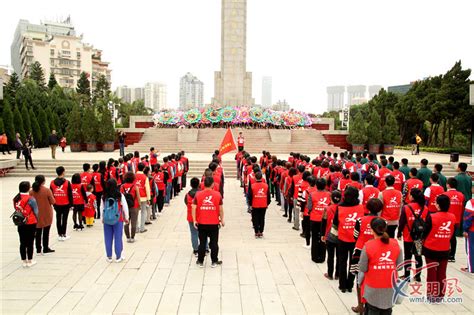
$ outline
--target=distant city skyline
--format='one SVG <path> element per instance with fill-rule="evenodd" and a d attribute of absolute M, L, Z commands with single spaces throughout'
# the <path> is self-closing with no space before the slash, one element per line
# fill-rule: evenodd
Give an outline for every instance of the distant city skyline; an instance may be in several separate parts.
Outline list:
<path fill-rule="evenodd" d="M 270 72 L 273 78 L 273 100 L 289 99 L 293 109 L 322 114 L 327 108 L 326 87 L 337 85 L 344 86 L 375 82 L 385 87 L 409 83 L 414 78 L 422 78 L 445 73 L 458 60 L 462 60 L 464 68 L 474 69 L 474 44 L 470 41 L 473 1 L 461 0 L 456 2 L 434 1 L 427 5 L 424 1 L 392 0 L 385 1 L 367 0 L 362 4 L 351 0 L 331 1 L 307 1 L 293 2 L 273 0 L 258 0 L 247 3 L 247 69 L 253 72 L 252 89 L 256 104 L 262 104 L 262 77 Z M 70 15 L 78 35 L 83 34 L 83 41 L 103 50 L 103 60 L 110 62 L 113 90 L 122 85 L 142 86 L 144 82 L 166 82 L 169 96 L 168 107 L 179 107 L 179 81 L 184 72 L 191 72 L 205 84 L 204 103 L 209 104 L 214 93 L 214 71 L 220 69 L 221 19 L 221 0 L 196 1 L 192 0 L 156 1 L 135 0 L 133 7 L 119 1 L 115 3 L 113 17 L 103 16 L 112 7 L 109 2 L 95 2 L 93 8 L 59 0 L 39 1 L 26 0 L 21 2 L 8 2 L 3 5 L 5 13 L 0 20 L 0 64 L 11 64 L 10 47 L 18 20 L 25 19 L 35 22 L 42 20 L 56 20 Z M 430 25 L 430 32 L 413 32 Z M 358 23 L 349 23 L 356 15 Z M 401 38 L 401 42 L 395 44 L 394 38 Z"/>

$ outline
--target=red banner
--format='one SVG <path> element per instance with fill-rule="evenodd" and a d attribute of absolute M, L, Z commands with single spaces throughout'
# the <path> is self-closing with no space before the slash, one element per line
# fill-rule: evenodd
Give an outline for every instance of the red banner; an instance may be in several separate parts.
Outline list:
<path fill-rule="evenodd" d="M 224 137 L 221 143 L 219 150 L 219 155 L 221 156 L 226 153 L 236 150 L 237 147 L 236 146 L 232 132 L 230 128 L 228 128 Z"/>

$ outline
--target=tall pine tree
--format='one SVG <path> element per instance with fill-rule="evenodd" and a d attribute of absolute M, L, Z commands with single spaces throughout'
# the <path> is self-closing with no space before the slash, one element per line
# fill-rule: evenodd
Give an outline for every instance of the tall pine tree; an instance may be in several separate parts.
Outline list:
<path fill-rule="evenodd" d="M 97 101 L 101 99 L 105 99 L 109 97 L 110 93 L 110 84 L 105 76 L 106 75 L 100 75 L 93 93 L 93 104 L 97 104 Z"/>
<path fill-rule="evenodd" d="M 19 89 L 20 85 L 20 81 L 18 75 L 14 72 L 13 72 L 8 83 L 6 84 L 5 89 L 5 94 L 12 99 L 14 99 L 17 91 Z"/>
<path fill-rule="evenodd" d="M 3 120 L 0 116 L 0 133 L 1 135 L 4 131 L 4 125 Z"/>
<path fill-rule="evenodd" d="M 51 72 L 48 83 L 48 87 L 50 91 L 51 90 L 58 84 L 55 77 L 54 73 Z"/>
<path fill-rule="evenodd" d="M 30 72 L 30 76 L 29 74 L 30 79 L 34 80 L 40 88 L 45 89 L 45 79 L 44 72 L 41 65 L 37 60 L 36 62 L 35 62 L 31 65 Z"/>
<path fill-rule="evenodd" d="M 47 115 L 44 109 L 40 107 L 38 114 L 38 121 L 41 132 L 41 138 L 38 142 L 43 146 L 47 146 L 48 144 L 48 137 L 50 134 L 52 130 L 50 128 Z"/>
<path fill-rule="evenodd" d="M 29 114 L 31 121 L 31 125 L 33 140 L 35 147 L 39 147 L 41 145 L 43 137 L 40 126 L 36 117 L 36 116 L 31 108 L 30 107 Z"/>
<path fill-rule="evenodd" d="M 23 121 L 23 125 L 25 132 L 26 135 L 28 135 L 32 132 L 31 121 L 29 113 L 25 104 L 21 108 L 21 113 Z"/>
<path fill-rule="evenodd" d="M 81 104 L 83 105 L 90 104 L 91 94 L 91 90 L 90 83 L 87 72 L 81 72 L 80 77 L 77 83 L 76 91 L 79 95 Z"/>
<path fill-rule="evenodd" d="M 26 136 L 23 124 L 23 119 L 19 109 L 18 106 L 15 106 L 15 108 L 13 112 L 13 118 L 15 130 L 15 133 L 19 133 L 21 138 L 25 140 Z"/>
<path fill-rule="evenodd" d="M 9 101 L 6 98 L 4 101 L 3 113 L 2 118 L 3 118 L 4 130 L 4 131 L 11 142 L 14 138 L 15 134 L 15 132 L 13 114 Z"/>

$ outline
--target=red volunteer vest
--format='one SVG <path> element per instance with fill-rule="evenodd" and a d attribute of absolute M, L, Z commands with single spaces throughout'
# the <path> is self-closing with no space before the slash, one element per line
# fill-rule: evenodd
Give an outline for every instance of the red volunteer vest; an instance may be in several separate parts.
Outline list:
<path fill-rule="evenodd" d="M 315 190 L 310 193 L 311 198 L 312 202 L 312 208 L 310 214 L 309 212 L 310 217 L 310 221 L 319 222 L 323 221 L 322 220 L 323 214 L 325 209 L 330 205 L 331 201 L 331 193 L 330 193 L 326 191 L 319 191 L 315 189 Z"/>
<path fill-rule="evenodd" d="M 58 186 L 55 185 L 54 180 L 51 183 L 51 189 L 56 202 L 54 203 L 59 206 L 68 205 L 69 205 L 68 189 L 69 185 L 69 181 L 65 180 L 65 181 L 62 185 Z"/>
<path fill-rule="evenodd" d="M 134 201 L 134 206 L 132 206 L 136 209 L 140 207 L 139 204 L 139 199 L 137 196 L 135 185 L 132 183 L 124 183 L 120 188 L 121 193 L 123 194 L 128 193 L 132 196 Z"/>
<path fill-rule="evenodd" d="M 336 204 L 332 204 L 328 206 L 326 212 L 327 219 L 326 230 L 324 235 L 327 237 L 331 229 L 335 213 L 337 206 Z"/>
<path fill-rule="evenodd" d="M 26 219 L 26 224 L 28 225 L 37 223 L 37 219 L 32 208 L 28 203 L 31 197 L 27 194 L 20 194 L 20 199 L 18 202 L 14 203 L 15 210 L 21 212 Z"/>
<path fill-rule="evenodd" d="M 348 207 L 338 206 L 338 217 L 339 221 L 338 232 L 338 239 L 345 242 L 355 242 L 354 235 L 354 230 L 357 219 L 363 216 L 363 209 L 362 205 L 357 205 L 352 207 Z"/>
<path fill-rule="evenodd" d="M 221 197 L 220 193 L 212 190 L 204 190 L 196 193 L 195 198 L 196 206 L 196 217 L 198 224 L 203 224 L 216 225 L 220 223 L 219 216 L 219 212 L 221 201 Z"/>
<path fill-rule="evenodd" d="M 351 180 L 346 178 L 341 178 L 339 182 L 339 188 L 341 192 L 345 192 L 344 191 L 347 185 L 349 185 L 351 182 Z"/>
<path fill-rule="evenodd" d="M 391 172 L 391 175 L 395 178 L 395 182 L 393 186 L 396 190 L 402 191 L 403 187 L 404 179 L 404 174 L 398 170 L 395 170 Z"/>
<path fill-rule="evenodd" d="M 85 185 L 85 189 L 91 182 L 93 177 L 93 174 L 88 172 L 85 172 L 81 173 L 81 182 L 84 187 Z"/>
<path fill-rule="evenodd" d="M 108 175 L 108 179 L 114 178 L 112 179 L 117 179 L 117 171 L 115 167 L 113 166 L 111 167 L 109 167 L 107 171 Z"/>
<path fill-rule="evenodd" d="M 142 174 L 136 174 L 136 177 L 135 184 L 139 189 L 140 197 L 146 197 L 146 179 L 147 179 L 146 175 Z"/>
<path fill-rule="evenodd" d="M 192 206 L 194 198 L 189 195 L 191 194 L 187 193 L 186 196 L 187 214 L 187 221 L 189 222 L 193 222 L 192 211 Z"/>
<path fill-rule="evenodd" d="M 454 233 L 455 229 L 456 218 L 454 214 L 447 212 L 437 212 L 431 214 L 432 227 L 430 232 L 424 241 L 423 246 L 431 250 L 436 251 L 450 251 L 450 242 L 451 238 Z"/>
<path fill-rule="evenodd" d="M 369 200 L 374 198 L 378 198 L 380 192 L 378 188 L 371 186 L 367 186 L 362 189 L 363 197 L 362 204 L 364 208 L 364 214 L 370 213 L 369 212 L 366 206 Z"/>
<path fill-rule="evenodd" d="M 391 174 L 391 172 L 388 168 L 384 167 L 383 167 L 378 170 L 378 176 L 379 180 L 378 187 L 380 191 L 383 191 L 387 187 L 385 182 L 385 178 Z"/>
<path fill-rule="evenodd" d="M 412 228 L 415 217 L 407 204 L 403 209 L 405 213 L 406 218 L 407 222 L 402 232 L 403 234 L 403 240 L 406 242 L 413 242 L 413 241 L 410 235 L 411 228 Z M 412 208 L 414 213 L 418 216 L 420 213 L 420 206 L 416 203 L 411 203 L 409 204 Z M 428 212 L 424 207 L 421 217 L 424 221 L 426 217 Z"/>
<path fill-rule="evenodd" d="M 92 176 L 94 180 L 95 192 L 99 193 L 104 191 L 103 190 L 101 179 L 102 176 L 101 173 L 96 172 L 98 173 L 93 173 Z"/>
<path fill-rule="evenodd" d="M 300 174 L 293 176 L 292 181 L 292 182 L 294 186 L 294 190 L 293 197 L 295 200 L 298 198 L 299 187 L 303 184 L 302 174 Z"/>
<path fill-rule="evenodd" d="M 267 196 L 268 190 L 268 185 L 265 183 L 261 181 L 262 182 L 255 182 L 255 183 L 251 185 L 252 201 L 252 208 L 267 208 L 268 204 Z"/>
<path fill-rule="evenodd" d="M 151 152 L 150 153 L 150 164 L 153 165 L 157 164 L 157 158 L 156 154 L 155 154 Z"/>
<path fill-rule="evenodd" d="M 88 197 L 87 202 L 85 205 L 83 215 L 86 217 L 94 217 L 95 213 L 95 209 L 94 204 L 96 200 L 96 196 L 94 194 L 90 194 Z"/>
<path fill-rule="evenodd" d="M 370 240 L 374 238 L 373 232 L 371 226 L 371 221 L 375 218 L 377 218 L 377 216 L 370 215 L 366 215 L 360 219 L 360 229 L 358 238 L 356 242 L 355 248 L 362 250 L 365 244 Z"/>
<path fill-rule="evenodd" d="M 83 185 L 81 184 L 71 184 L 73 200 L 73 204 L 76 205 L 84 205 L 85 203 L 84 197 L 83 197 L 81 188 L 82 188 Z"/>
<path fill-rule="evenodd" d="M 165 190 L 166 186 L 165 182 L 164 181 L 164 172 L 162 171 L 158 171 L 153 175 L 153 179 L 157 186 L 159 191 Z"/>
<path fill-rule="evenodd" d="M 381 217 L 386 220 L 389 221 L 399 220 L 400 216 L 400 211 L 402 203 L 402 194 L 400 191 L 393 189 L 387 189 L 383 191 L 382 190 L 383 208 L 381 212 Z"/>
<path fill-rule="evenodd" d="M 447 195 L 450 199 L 450 207 L 448 211 L 448 212 L 453 213 L 456 217 L 456 224 L 460 224 L 462 220 L 462 216 L 464 207 L 464 195 L 460 192 L 454 189 L 452 189 L 444 193 L 444 195 Z"/>
<path fill-rule="evenodd" d="M 411 178 L 406 181 L 407 193 L 405 199 L 405 203 L 409 203 L 410 201 L 410 193 L 411 189 L 417 188 L 418 189 L 423 190 L 423 182 L 420 180 L 416 178 Z"/>
<path fill-rule="evenodd" d="M 444 189 L 442 186 L 436 185 L 432 185 L 429 187 L 430 191 L 430 196 L 428 200 L 428 210 L 431 212 L 436 212 L 438 211 L 436 207 L 436 198 L 440 195 L 444 193 Z"/>
<path fill-rule="evenodd" d="M 364 275 L 363 286 L 367 285 L 372 288 L 392 288 L 392 275 L 394 271 L 396 276 L 397 259 L 400 254 L 400 248 L 396 239 L 389 239 L 389 244 L 384 244 L 380 239 L 368 241 L 365 246 L 368 259 L 368 270 Z"/>

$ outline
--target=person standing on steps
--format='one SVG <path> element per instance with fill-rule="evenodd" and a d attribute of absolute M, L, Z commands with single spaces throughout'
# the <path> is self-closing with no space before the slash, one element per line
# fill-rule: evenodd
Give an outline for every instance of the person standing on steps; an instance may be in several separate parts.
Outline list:
<path fill-rule="evenodd" d="M 52 130 L 51 136 L 50 134 L 48 138 L 49 145 L 51 149 L 52 159 L 55 159 L 56 149 L 59 143 L 59 140 L 55 130 Z"/>
<path fill-rule="evenodd" d="M 119 140 L 120 156 L 122 156 L 122 158 L 125 154 L 124 147 L 125 149 L 125 140 L 127 136 L 126 135 L 122 130 L 119 134 Z"/>
<path fill-rule="evenodd" d="M 72 191 L 71 185 L 69 181 L 65 179 L 65 169 L 62 165 L 56 168 L 57 178 L 52 181 L 50 185 L 50 188 L 53 194 L 55 201 L 54 208 L 56 212 L 56 221 L 58 236 L 58 241 L 66 241 L 71 237 L 66 234 L 67 228 L 67 223 L 69 212 L 73 204 L 73 200 Z"/>
<path fill-rule="evenodd" d="M 17 152 L 16 159 L 20 159 L 21 157 L 22 152 L 23 144 L 20 138 L 20 134 L 18 133 L 16 133 L 16 137 L 15 141 L 14 146 Z"/>
<path fill-rule="evenodd" d="M 30 191 L 30 195 L 35 198 L 38 206 L 38 221 L 36 227 L 36 246 L 37 254 L 44 254 L 56 252 L 49 247 L 49 238 L 50 230 L 53 220 L 53 210 L 51 206 L 55 204 L 55 200 L 51 191 L 49 188 L 45 187 L 45 177 L 42 175 L 37 175 Z"/>
<path fill-rule="evenodd" d="M 35 170 L 36 169 L 33 164 L 32 157 L 32 145 L 30 141 L 28 140 L 27 139 L 23 145 L 22 150 L 25 162 L 25 166 L 27 170 L 29 170 L 28 166 L 28 162 L 33 170 Z"/>
<path fill-rule="evenodd" d="M 239 135 L 237 140 L 238 148 L 239 151 L 243 151 L 244 149 L 244 144 L 245 140 L 242 132 L 239 132 Z"/>
<path fill-rule="evenodd" d="M 0 145 L 3 155 L 5 155 L 5 151 L 9 152 L 8 153 L 8 154 L 12 154 L 11 153 L 9 149 L 8 141 L 8 137 L 4 131 L 0 136 Z"/>
<path fill-rule="evenodd" d="M 219 234 L 219 228 L 225 226 L 223 203 L 221 194 L 213 189 L 214 180 L 213 177 L 206 177 L 204 181 L 204 190 L 197 192 L 194 199 L 192 207 L 192 212 L 194 227 L 199 231 L 199 244 L 197 265 L 202 268 L 206 251 L 206 245 L 208 237 L 209 239 L 209 245 L 211 252 L 211 267 L 214 268 L 222 264 L 222 261 L 218 260 L 218 254 L 219 248 L 218 244 Z"/>
<path fill-rule="evenodd" d="M 266 211 L 270 203 L 271 203 L 270 192 L 268 185 L 262 179 L 263 176 L 261 172 L 255 172 L 255 181 L 249 188 L 248 195 L 249 205 L 251 206 L 252 220 L 255 233 L 255 238 L 262 238 L 265 224 L 265 217 Z"/>

